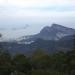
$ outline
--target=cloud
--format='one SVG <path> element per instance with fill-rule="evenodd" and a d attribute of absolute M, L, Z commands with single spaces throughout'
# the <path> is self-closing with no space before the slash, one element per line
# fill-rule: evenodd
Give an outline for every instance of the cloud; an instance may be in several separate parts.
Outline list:
<path fill-rule="evenodd" d="M 64 16 L 72 16 L 70 17 L 75 16 L 75 8 L 70 9 L 72 8 L 68 6 L 66 7 L 60 7 L 56 6 L 58 7 L 54 7 L 40 8 L 36 8 L 38 9 L 34 8 L 27 9 L 25 8 L 16 8 L 10 7 L 12 8 L 6 8 L 5 10 L 5 7 L 1 9 L 0 10 L 0 18 L 18 18 L 31 17 L 46 17 L 59 16 L 57 17 L 61 16 L 59 17 Z"/>
<path fill-rule="evenodd" d="M 17 26 L 9 27 L 4 27 L 6 28 L 2 27 L 4 28 L 0 27 L 0 31 L 12 30 L 24 30 L 30 26 L 31 25 L 25 24 L 27 25 L 24 25 L 16 27 Z"/>
<path fill-rule="evenodd" d="M 75 0 L 0 0 L 0 5 L 6 6 L 5 5 L 19 7 L 23 7 L 27 8 L 32 7 L 43 7 L 53 5 L 69 5 L 67 4 L 71 5 L 75 5 Z"/>
<path fill-rule="evenodd" d="M 27 24 L 23 27 L 24 26 L 21 27 L 17 27 L 9 29 L 11 30 L 24 30 L 30 26 Z"/>
<path fill-rule="evenodd" d="M 50 4 L 67 4 L 72 3 L 72 5 L 75 1 L 73 0 L 8 0 L 8 3 L 14 5 L 18 5 L 22 6 L 20 5 L 31 6 L 37 5 L 40 4 L 38 5 L 43 4 L 47 4 L 45 5 Z"/>
<path fill-rule="evenodd" d="M 68 17 L 66 16 L 71 17 L 75 17 L 75 0 L 0 0 L 0 19 L 8 19 L 12 18 L 12 20 L 16 18 L 16 19 L 21 18 L 36 18 L 34 17 L 38 18 L 42 18 L 45 17 L 43 18 L 56 17 L 66 17 L 64 16 Z"/>
<path fill-rule="evenodd" d="M 54 22 L 60 24 L 71 27 L 75 27 L 74 24 L 75 26 L 75 0 L 0 0 L 0 30 L 5 30 L 4 32 L 2 31 L 2 32 L 4 35 L 5 36 L 9 38 L 10 37 L 12 38 L 18 36 L 16 37 L 23 35 L 28 34 L 26 35 L 36 33 L 41 30 L 39 30 L 39 29 L 47 25 L 49 25 Z M 28 24 L 31 26 L 26 26 L 26 24 Z M 7 36 L 10 35 L 9 37 Z M 17 31 L 14 31 L 15 30 Z"/>

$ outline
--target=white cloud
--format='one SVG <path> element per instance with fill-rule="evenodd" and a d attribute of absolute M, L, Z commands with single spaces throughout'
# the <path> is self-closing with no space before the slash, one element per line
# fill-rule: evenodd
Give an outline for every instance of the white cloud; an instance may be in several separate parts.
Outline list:
<path fill-rule="evenodd" d="M 8 0 L 0 0 L 0 6 L 6 6 L 6 5 L 8 2 Z"/>
<path fill-rule="evenodd" d="M 53 5 L 64 5 L 69 4 L 74 5 L 75 4 L 75 0 L 0 0 L 0 5 L 6 5 L 10 6 L 23 7 L 41 7 Z"/>
<path fill-rule="evenodd" d="M 74 24 L 70 26 L 74 27 L 73 25 L 75 24 L 75 0 L 0 0 L 0 27 L 6 27 L 4 28 L 8 27 L 21 26 L 25 24 L 28 24 L 32 26 L 28 29 L 24 31 L 20 31 L 16 33 L 11 31 L 4 32 L 2 31 L 7 38 L 9 34 L 10 36 L 11 34 L 11 37 L 14 37 L 14 33 L 15 33 L 15 37 L 20 35 L 25 35 L 25 32 L 27 32 L 27 34 L 32 34 L 30 33 L 38 32 L 39 29 L 44 26 L 48 24 L 49 25 L 54 22 L 56 23 L 65 25 L 69 26 L 71 25 L 69 24 Z M 13 36 L 12 35 L 13 33 Z"/>
<path fill-rule="evenodd" d="M 43 4 L 61 4 L 70 3 L 74 3 L 75 1 L 73 0 L 8 0 L 9 5 L 10 3 L 14 5 L 23 5 L 28 6 L 29 4 L 29 6 L 34 5 L 37 4 L 35 5 L 40 4 L 38 5 Z"/>
<path fill-rule="evenodd" d="M 68 17 L 72 16 L 71 17 L 75 16 L 75 0 L 0 0 L 0 18 L 17 18 L 32 17 L 58 17 L 56 16 L 61 17 L 67 16 L 65 17 L 70 16 Z"/>

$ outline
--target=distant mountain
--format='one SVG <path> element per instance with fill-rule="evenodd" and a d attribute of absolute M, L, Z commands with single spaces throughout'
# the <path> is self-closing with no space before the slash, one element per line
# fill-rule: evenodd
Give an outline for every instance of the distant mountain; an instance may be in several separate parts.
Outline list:
<path fill-rule="evenodd" d="M 8 51 L 12 54 L 18 53 L 22 53 L 26 55 L 30 55 L 37 49 L 42 49 L 44 52 L 49 53 L 54 53 L 58 51 L 64 51 L 65 52 L 71 50 L 73 47 L 73 38 L 75 37 L 72 36 L 66 36 L 57 41 L 49 40 L 38 39 L 30 44 L 21 44 L 17 42 L 3 42 L 1 43 L 3 48 L 6 50 L 10 50 Z M 68 37 L 68 39 L 66 38 Z"/>
<path fill-rule="evenodd" d="M 20 38 L 21 39 L 13 42 L 1 42 L 2 45 L 0 45 L 4 47 L 3 48 L 8 50 L 11 52 L 9 53 L 15 54 L 16 52 L 21 53 L 28 55 L 31 55 L 35 50 L 39 48 L 44 50 L 44 52 L 49 53 L 53 53 L 59 51 L 64 51 L 65 52 L 71 50 L 73 47 L 73 43 L 75 31 L 75 29 L 69 28 L 56 24 L 52 24 L 52 26 L 51 27 L 47 26 L 43 28 L 40 32 L 41 33 L 35 34 L 37 35 L 24 36 Z"/>
<path fill-rule="evenodd" d="M 56 24 L 52 24 L 51 28 L 50 26 L 48 26 L 44 27 L 40 32 L 41 33 L 36 34 L 36 35 L 24 36 L 20 38 L 19 42 L 22 43 L 29 44 L 40 38 L 40 39 L 47 40 L 58 40 L 66 36 L 73 35 L 75 33 L 75 29 L 69 28 Z"/>

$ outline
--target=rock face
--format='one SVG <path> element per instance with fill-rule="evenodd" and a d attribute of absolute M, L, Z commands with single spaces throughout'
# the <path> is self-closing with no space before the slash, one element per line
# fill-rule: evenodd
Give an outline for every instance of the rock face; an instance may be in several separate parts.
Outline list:
<path fill-rule="evenodd" d="M 35 35 L 25 36 L 20 40 L 18 40 L 22 43 L 28 43 L 26 42 L 31 43 L 40 38 L 40 39 L 47 40 L 59 40 L 64 37 L 67 36 L 73 35 L 75 32 L 75 30 L 71 28 L 69 28 L 56 24 L 52 24 L 51 28 L 50 26 L 47 26 L 45 27 L 40 31 L 41 32 Z"/>

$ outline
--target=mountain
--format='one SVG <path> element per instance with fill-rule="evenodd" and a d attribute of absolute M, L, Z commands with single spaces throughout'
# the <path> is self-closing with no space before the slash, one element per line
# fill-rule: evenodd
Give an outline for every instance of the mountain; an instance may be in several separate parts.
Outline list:
<path fill-rule="evenodd" d="M 53 53 L 59 51 L 64 51 L 65 52 L 72 49 L 73 47 L 73 43 L 74 37 L 75 29 L 69 28 L 56 24 L 52 24 L 52 26 L 51 27 L 47 26 L 43 28 L 40 32 L 41 33 L 35 34 L 37 35 L 24 36 L 20 38 L 21 39 L 14 42 L 1 42 L 2 45 L 5 50 L 7 50 L 5 49 L 9 50 L 10 53 L 15 54 L 16 52 L 21 53 L 28 55 L 31 55 L 35 50 L 39 48 L 44 50 L 44 52 L 49 53 Z"/>
<path fill-rule="evenodd" d="M 40 39 L 47 40 L 55 40 L 56 41 L 66 36 L 73 35 L 75 33 L 75 29 L 69 28 L 56 24 L 52 24 L 51 28 L 50 26 L 48 26 L 44 27 L 40 32 L 41 33 L 36 34 L 36 35 L 24 36 L 20 38 L 19 43 L 22 43 L 29 44 L 40 38 Z"/>
<path fill-rule="evenodd" d="M 38 49 L 42 49 L 44 52 L 49 53 L 54 53 L 58 51 L 64 51 L 65 52 L 71 50 L 73 47 L 73 38 L 72 40 L 73 36 L 64 36 L 66 37 L 64 37 L 57 41 L 52 40 L 48 40 L 38 39 L 35 41 L 29 44 L 22 44 L 24 43 L 21 44 L 17 42 L 3 42 L 1 43 L 3 48 L 6 50 L 7 50 L 12 54 L 18 53 L 22 53 L 26 55 L 31 55 L 34 51 Z M 68 37 L 68 39 L 66 38 Z"/>

